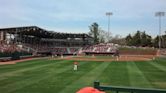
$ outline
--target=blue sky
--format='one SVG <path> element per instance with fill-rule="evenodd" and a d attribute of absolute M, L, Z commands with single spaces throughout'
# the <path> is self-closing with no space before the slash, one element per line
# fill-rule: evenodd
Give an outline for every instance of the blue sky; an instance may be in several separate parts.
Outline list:
<path fill-rule="evenodd" d="M 138 30 L 144 31 L 144 30 L 149 34 L 154 36 L 158 34 L 158 18 L 154 16 L 155 12 L 159 11 L 163 11 L 166 12 L 166 0 L 0 0 L 0 26 L 1 28 L 5 27 L 28 26 L 35 25 L 48 30 L 51 30 L 59 32 L 80 33 L 88 33 L 89 31 L 88 25 L 89 27 L 93 22 L 97 22 L 102 30 L 107 30 L 107 22 L 108 22 L 107 18 L 105 14 L 107 12 L 113 12 L 113 15 L 111 16 L 110 29 L 111 33 L 114 35 L 118 34 L 122 36 L 125 36 L 130 33 L 132 34 Z M 166 29 L 166 16 L 162 18 L 162 32 L 163 34 Z"/>

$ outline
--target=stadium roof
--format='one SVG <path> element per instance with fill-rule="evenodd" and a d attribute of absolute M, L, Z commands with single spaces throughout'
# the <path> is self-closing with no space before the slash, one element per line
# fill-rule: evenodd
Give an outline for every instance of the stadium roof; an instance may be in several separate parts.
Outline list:
<path fill-rule="evenodd" d="M 44 29 L 40 28 L 36 26 L 27 26 L 25 27 L 19 27 L 5 28 L 0 28 L 0 31 L 4 31 L 9 33 L 12 34 L 28 35 L 35 36 L 41 38 L 54 38 L 59 39 L 74 38 L 93 38 L 86 34 L 81 34 L 67 33 L 61 33 L 52 31 L 48 31 Z"/>

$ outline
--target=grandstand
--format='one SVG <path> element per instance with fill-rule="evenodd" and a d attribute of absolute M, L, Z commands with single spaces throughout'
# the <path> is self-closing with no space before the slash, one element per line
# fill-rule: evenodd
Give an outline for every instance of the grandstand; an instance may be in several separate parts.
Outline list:
<path fill-rule="evenodd" d="M 24 27 L 19 27 L 5 28 L 1 28 L 0 31 L 0 47 L 1 53 L 8 52 L 12 53 L 13 52 L 18 51 L 20 52 L 25 51 L 29 53 L 38 54 L 44 54 L 65 55 L 73 54 L 75 53 L 81 48 L 88 45 L 92 45 L 93 43 L 93 38 L 86 34 L 80 34 L 66 33 L 62 33 L 51 31 L 46 30 L 38 27 L 36 26 L 28 26 Z"/>
<path fill-rule="evenodd" d="M 118 52 L 118 45 L 117 44 L 109 43 L 101 43 L 99 44 L 98 44 L 90 46 L 85 47 L 81 50 L 86 54 L 89 55 L 93 54 L 98 55 L 113 55 L 111 54 L 116 55 L 118 54 L 119 56 Z"/>
<path fill-rule="evenodd" d="M 25 27 L 19 27 L 5 28 L 1 28 L 0 31 L 0 53 L 1 57 L 11 57 L 12 53 L 17 52 L 19 52 L 21 54 L 26 54 L 30 55 L 30 54 L 35 56 L 42 55 L 51 55 L 55 56 L 62 55 L 66 55 L 85 54 L 90 55 L 88 54 L 93 54 L 97 55 L 101 54 L 104 55 L 108 55 L 117 54 L 117 46 L 116 44 L 108 43 L 103 43 L 94 45 L 94 41 L 92 37 L 86 34 L 80 34 L 66 33 L 62 33 L 51 31 L 46 30 L 38 27 L 36 26 L 27 26 Z"/>

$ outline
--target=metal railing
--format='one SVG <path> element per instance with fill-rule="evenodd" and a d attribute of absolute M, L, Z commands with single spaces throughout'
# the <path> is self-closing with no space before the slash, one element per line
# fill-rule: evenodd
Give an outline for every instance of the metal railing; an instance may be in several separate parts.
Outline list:
<path fill-rule="evenodd" d="M 101 87 L 100 82 L 96 81 L 95 83 L 94 81 L 94 88 L 104 91 L 109 91 L 107 90 L 113 91 L 117 93 L 123 92 L 127 93 L 125 92 L 132 93 L 166 93 L 166 90 L 162 89 L 156 89 L 142 88 L 127 87 L 112 86 L 102 86 Z"/>

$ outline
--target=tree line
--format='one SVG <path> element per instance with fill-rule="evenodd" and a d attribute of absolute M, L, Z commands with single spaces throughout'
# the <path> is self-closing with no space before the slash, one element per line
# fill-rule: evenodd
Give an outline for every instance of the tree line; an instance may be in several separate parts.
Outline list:
<path fill-rule="evenodd" d="M 93 37 L 94 41 L 95 44 L 100 43 L 115 43 L 121 45 L 133 46 L 142 47 L 153 47 L 158 48 L 159 46 L 159 36 L 154 37 L 154 38 L 146 33 L 146 31 L 139 31 L 139 30 L 135 33 L 131 35 L 132 34 L 128 34 L 126 37 L 122 37 L 119 35 L 117 35 L 113 37 L 110 32 L 105 31 L 101 29 L 97 23 L 93 23 L 93 24 L 89 26 L 90 30 L 89 35 Z M 160 37 L 161 43 L 161 48 L 166 48 L 166 33 L 165 35 L 161 35 Z"/>

